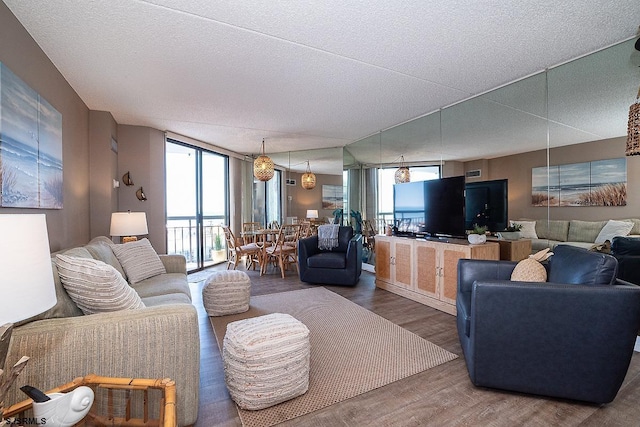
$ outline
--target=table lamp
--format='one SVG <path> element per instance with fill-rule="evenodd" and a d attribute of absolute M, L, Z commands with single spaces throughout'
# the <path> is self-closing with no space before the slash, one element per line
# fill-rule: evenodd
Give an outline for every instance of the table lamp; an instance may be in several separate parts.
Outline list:
<path fill-rule="evenodd" d="M 310 219 L 317 219 L 318 217 L 318 210 L 307 210 L 306 215 L 307 218 Z"/>
<path fill-rule="evenodd" d="M 0 237 L 2 241 L 0 248 L 0 298 L 2 305 L 0 312 L 0 368 L 4 367 L 9 345 L 12 323 L 27 319 L 41 313 L 54 306 L 57 302 L 54 283 L 45 214 L 0 214 Z M 12 382 L 26 362 L 23 357 L 20 369 L 15 369 L 20 362 L 0 376 L 0 384 L 5 385 Z M 4 401 L 4 396 L 0 394 L 0 402 Z M 0 390 L 6 390 L 3 386 Z"/>
<path fill-rule="evenodd" d="M 145 212 L 129 212 L 114 212 L 111 217 L 110 234 L 112 236 L 117 236 L 121 237 L 122 243 L 125 243 L 138 240 L 136 236 L 148 234 L 147 221 Z"/>

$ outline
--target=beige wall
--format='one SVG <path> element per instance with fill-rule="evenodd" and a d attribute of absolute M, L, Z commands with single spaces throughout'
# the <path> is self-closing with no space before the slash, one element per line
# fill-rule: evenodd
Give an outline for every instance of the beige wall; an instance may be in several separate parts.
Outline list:
<path fill-rule="evenodd" d="M 119 211 L 146 212 L 149 234 L 148 238 L 155 250 L 159 253 L 166 253 L 165 222 L 165 137 L 164 132 L 147 127 L 124 125 L 118 125 L 118 177 L 129 172 L 134 185 L 130 186 L 122 185 L 118 191 L 118 205 Z M 141 186 L 148 200 L 140 201 L 136 196 L 136 192 Z"/>
<path fill-rule="evenodd" d="M 49 102 L 62 115 L 63 165 L 64 197 L 62 210 L 55 210 L 0 208 L 0 213 L 46 213 L 51 250 L 57 250 L 88 242 L 90 234 L 90 190 L 89 179 L 90 173 L 89 150 L 89 110 L 83 102 L 2 1 L 0 4 L 0 61 Z"/>
<path fill-rule="evenodd" d="M 296 180 L 296 186 L 291 186 L 285 185 L 285 196 L 286 204 L 285 215 L 296 217 L 302 219 L 306 218 L 306 211 L 309 209 L 317 209 L 320 217 L 333 217 L 333 210 L 326 209 L 322 209 L 322 185 L 343 185 L 342 179 L 342 175 L 336 175 L 316 174 L 316 185 L 314 189 L 307 190 L 301 187 L 301 173 L 290 172 L 289 177 Z M 344 215 L 348 220 L 348 212 Z M 288 200 L 287 196 L 291 196 L 291 201 Z"/>
<path fill-rule="evenodd" d="M 627 157 L 627 206 L 621 207 L 531 207 L 531 168 L 546 166 L 546 149 L 533 152 L 494 159 L 488 161 L 466 162 L 465 171 L 482 168 L 482 180 L 509 179 L 509 218 L 546 218 L 548 211 L 550 219 L 569 219 L 592 220 L 620 219 L 640 216 L 640 190 L 637 186 L 640 181 L 640 160 L 637 156 Z M 616 138 L 550 149 L 549 160 L 551 165 L 569 164 L 622 157 L 624 156 L 626 137 Z"/>
<path fill-rule="evenodd" d="M 89 178 L 90 192 L 90 237 L 103 236 L 109 236 L 111 212 L 118 212 L 118 189 L 113 187 L 113 180 L 122 180 L 117 169 L 118 153 L 112 150 L 112 139 L 117 141 L 117 124 L 109 112 L 97 111 L 89 111 L 89 137 L 90 143 L 89 154 L 90 174 Z"/>

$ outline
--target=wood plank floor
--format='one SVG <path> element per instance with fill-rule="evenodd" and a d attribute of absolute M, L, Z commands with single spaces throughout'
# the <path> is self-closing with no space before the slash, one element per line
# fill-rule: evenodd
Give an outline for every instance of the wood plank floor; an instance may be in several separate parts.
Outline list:
<path fill-rule="evenodd" d="M 470 383 L 458 340 L 454 317 L 375 287 L 373 274 L 364 272 L 357 287 L 325 287 L 438 345 L 460 356 L 458 359 L 345 401 L 295 419 L 280 425 L 287 426 L 608 426 L 640 426 L 640 353 L 634 353 L 629 371 L 620 392 L 613 402 L 604 406 L 592 405 L 478 388 Z M 191 284 L 194 303 L 199 310 L 201 342 L 200 404 L 197 427 L 225 426 L 242 426 L 239 417 L 225 387 L 221 357 L 212 328 L 202 306 L 201 291 L 203 282 Z M 271 271 L 261 278 L 257 272 L 249 271 L 252 282 L 252 296 L 313 287 L 299 281 L 294 273 L 288 272 L 284 281 L 276 271 Z M 189 277 L 203 277 L 203 271 Z"/>

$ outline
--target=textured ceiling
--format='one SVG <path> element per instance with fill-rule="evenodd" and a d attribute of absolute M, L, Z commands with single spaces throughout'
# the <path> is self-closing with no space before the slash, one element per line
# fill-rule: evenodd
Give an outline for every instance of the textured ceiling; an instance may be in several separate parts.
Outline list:
<path fill-rule="evenodd" d="M 340 147 L 401 123 L 634 36 L 640 22 L 638 0 L 588 0 L 574 1 L 540 0 L 446 1 L 330 0 L 314 3 L 285 1 L 133 0 L 3 0 L 91 110 L 110 111 L 119 124 L 143 125 L 180 134 L 243 154 L 256 154 L 264 137 L 268 153 Z M 449 158 L 461 158 L 460 141 L 469 142 L 469 133 L 436 147 Z M 501 148 L 502 141 L 479 141 L 487 126 L 473 138 L 482 155 L 490 157 L 494 148 Z M 580 118 L 580 111 L 565 110 L 566 118 Z M 526 140 L 518 148 L 526 152 Z"/>

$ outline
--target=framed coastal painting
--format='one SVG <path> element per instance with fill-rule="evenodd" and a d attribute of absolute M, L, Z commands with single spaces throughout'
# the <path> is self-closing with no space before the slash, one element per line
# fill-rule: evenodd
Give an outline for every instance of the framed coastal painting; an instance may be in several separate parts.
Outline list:
<path fill-rule="evenodd" d="M 553 166 L 532 168 L 532 206 L 626 206 L 627 192 L 626 158 L 619 158 Z"/>
<path fill-rule="evenodd" d="M 63 205 L 62 133 L 62 116 L 56 109 L 18 77 L 6 65 L 0 64 L 0 207 L 62 209 Z"/>
<path fill-rule="evenodd" d="M 339 185 L 322 185 L 322 209 L 333 210 L 337 209 L 341 209 L 344 207 L 343 196 L 343 187 Z"/>

